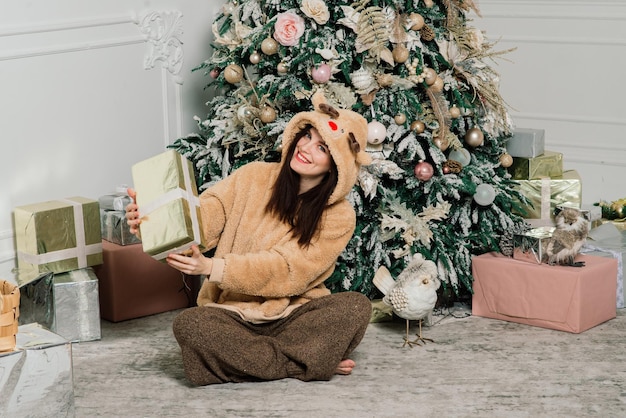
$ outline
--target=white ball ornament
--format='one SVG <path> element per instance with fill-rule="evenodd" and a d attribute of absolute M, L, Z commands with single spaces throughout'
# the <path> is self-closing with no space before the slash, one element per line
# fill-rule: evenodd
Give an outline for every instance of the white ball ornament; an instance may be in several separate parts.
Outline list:
<path fill-rule="evenodd" d="M 459 148 L 457 149 L 453 149 L 449 154 L 448 159 L 453 160 L 458 162 L 464 167 L 468 165 L 470 163 L 471 159 L 471 155 L 469 151 L 465 148 Z"/>
<path fill-rule="evenodd" d="M 377 121 L 373 121 L 368 123 L 368 132 L 367 141 L 369 144 L 376 145 L 381 144 L 384 140 L 386 136 L 386 127 L 381 123 Z"/>
<path fill-rule="evenodd" d="M 493 203 L 495 196 L 495 191 L 493 187 L 489 184 L 482 183 L 477 186 L 473 198 L 475 202 L 482 206 L 487 206 Z"/>

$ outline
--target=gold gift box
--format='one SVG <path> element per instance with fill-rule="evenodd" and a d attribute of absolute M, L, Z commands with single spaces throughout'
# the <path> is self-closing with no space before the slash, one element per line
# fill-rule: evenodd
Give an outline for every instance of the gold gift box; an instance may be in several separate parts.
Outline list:
<path fill-rule="evenodd" d="M 193 245 L 198 245 L 202 252 L 206 247 L 202 232 L 202 226 L 199 199 L 192 165 L 185 157 L 172 149 L 133 165 L 132 172 L 134 187 L 137 193 L 136 199 L 142 219 L 140 226 L 140 233 L 143 250 L 157 260 L 163 260 L 169 253 L 186 251 Z"/>
<path fill-rule="evenodd" d="M 568 207 L 580 208 L 582 200 L 582 181 L 577 171 L 573 170 L 564 171 L 562 177 L 552 178 L 546 178 L 527 180 L 517 180 L 516 189 L 529 200 L 532 205 L 524 205 L 525 213 L 515 213 L 529 220 L 536 220 L 542 222 L 535 222 L 535 226 L 551 226 L 554 222 L 554 212 L 557 205 L 570 206 Z M 546 225 L 539 225 L 541 223 Z"/>
<path fill-rule="evenodd" d="M 513 179 L 522 180 L 537 179 L 543 177 L 559 177 L 563 175 L 563 154 L 561 153 L 550 151 L 545 151 L 544 153 L 538 156 L 530 158 L 525 158 L 513 157 L 513 163 L 508 169 Z"/>
<path fill-rule="evenodd" d="M 40 272 L 61 273 L 81 268 L 103 264 L 99 206 L 98 201 L 83 197 L 72 197 L 66 199 L 62 199 L 15 207 L 14 214 L 17 254 L 17 263 L 19 268 L 33 268 Z"/>

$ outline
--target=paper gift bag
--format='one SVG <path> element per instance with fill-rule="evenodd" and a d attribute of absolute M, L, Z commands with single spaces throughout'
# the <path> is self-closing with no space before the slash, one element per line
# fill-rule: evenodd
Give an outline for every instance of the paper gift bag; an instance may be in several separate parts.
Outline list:
<path fill-rule="evenodd" d="M 199 199 L 192 165 L 185 157 L 173 150 L 170 150 L 138 163 L 132 167 L 134 186 L 137 193 L 136 200 L 139 207 L 139 213 L 142 218 L 140 233 L 143 250 L 157 260 L 164 259 L 169 253 L 185 251 L 193 245 L 198 245 L 202 252 L 206 246 L 203 239 Z"/>
<path fill-rule="evenodd" d="M 5 352 L 13 351 L 16 344 L 16 335 L 18 331 L 18 321 L 19 313 L 20 293 L 19 288 L 15 285 L 4 280 L 0 280 L 0 353 Z"/>
<path fill-rule="evenodd" d="M 97 265 L 102 263 L 101 235 L 99 206 L 97 201 L 82 197 L 73 197 L 62 199 L 16 207 L 14 213 L 18 268 L 36 268 L 41 272 L 50 272 L 59 273 L 85 267 Z"/>

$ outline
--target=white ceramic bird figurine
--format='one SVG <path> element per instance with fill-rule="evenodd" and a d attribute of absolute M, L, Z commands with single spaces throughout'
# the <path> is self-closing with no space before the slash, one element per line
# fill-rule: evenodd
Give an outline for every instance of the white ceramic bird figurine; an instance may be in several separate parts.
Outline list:
<path fill-rule="evenodd" d="M 416 253 L 406 267 L 394 281 L 389 271 L 385 266 L 381 266 L 376 273 L 372 283 L 384 294 L 383 302 L 390 305 L 396 315 L 406 320 L 406 334 L 403 347 L 407 344 L 411 347 L 427 340 L 434 341 L 421 336 L 422 321 L 433 309 L 437 300 L 437 290 L 440 285 L 437 269 L 434 262 L 423 258 L 422 254 Z M 416 340 L 409 341 L 409 320 L 419 320 L 419 332 Z"/>
<path fill-rule="evenodd" d="M 579 267 L 584 266 L 584 262 L 574 262 L 576 256 L 585 242 L 588 232 L 588 222 L 583 216 L 580 211 L 574 208 L 565 208 L 555 216 L 556 227 L 547 243 L 544 257 L 549 265 L 561 265 Z"/>

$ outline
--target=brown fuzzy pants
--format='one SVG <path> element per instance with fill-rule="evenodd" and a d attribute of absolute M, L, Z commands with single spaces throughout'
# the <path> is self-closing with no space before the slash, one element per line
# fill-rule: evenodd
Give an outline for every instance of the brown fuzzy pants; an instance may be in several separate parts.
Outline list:
<path fill-rule="evenodd" d="M 338 364 L 352 352 L 361 341 L 371 317 L 371 302 L 364 295 L 354 292 L 343 292 L 315 299 L 294 310 L 288 317 L 269 323 L 255 324 L 242 320 L 237 313 L 214 307 L 194 307 L 181 312 L 175 319 L 173 325 L 174 334 L 181 348 L 185 374 L 193 384 L 202 385 L 230 382 L 244 382 L 296 378 L 304 381 L 317 380 L 329 380 L 334 374 Z"/>

